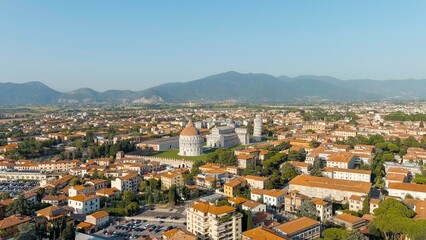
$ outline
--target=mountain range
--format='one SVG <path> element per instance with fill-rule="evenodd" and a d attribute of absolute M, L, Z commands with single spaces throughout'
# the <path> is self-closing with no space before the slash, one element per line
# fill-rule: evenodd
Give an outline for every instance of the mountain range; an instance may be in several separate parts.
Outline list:
<path fill-rule="evenodd" d="M 276 77 L 271 75 L 259 73 L 250 73 L 244 74 L 232 71 L 214 75 L 188 82 L 179 82 L 162 84 L 154 87 L 139 91 L 121 90 L 112 90 L 100 92 L 87 88 L 83 88 L 68 92 L 60 92 L 53 89 L 40 82 L 31 82 L 19 84 L 15 83 L 0 83 L 0 105 L 27 105 L 107 103 L 111 104 L 122 103 L 144 103 L 148 104 L 159 103 L 176 103 L 210 101 L 227 101 L 261 103 L 330 101 L 362 101 L 385 100 L 426 100 L 426 80 L 371 80 L 367 79 L 353 80 L 341 80 L 336 78 L 324 76 L 305 75 L 292 78 L 285 76 Z"/>

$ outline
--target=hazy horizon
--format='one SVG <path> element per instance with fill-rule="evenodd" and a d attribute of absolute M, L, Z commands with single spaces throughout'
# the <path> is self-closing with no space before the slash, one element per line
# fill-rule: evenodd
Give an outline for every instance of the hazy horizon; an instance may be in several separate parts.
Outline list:
<path fill-rule="evenodd" d="M 39 81 L 56 90 L 64 92 L 86 87 L 99 91 L 114 89 L 141 90 L 164 83 L 173 82 L 185 82 L 228 71 L 264 73 L 276 76 L 283 75 L 293 77 L 301 75 L 331 76 L 340 79 L 372 79 L 377 80 L 400 79 L 426 79 L 426 49 L 425 45 L 426 33 L 422 31 L 426 22 L 426 16 L 423 10 L 426 5 L 425 1 L 270 1 L 266 2 L 221 0 L 212 2 L 190 1 L 151 2 L 133 1 L 120 2 L 106 1 L 79 1 L 68 2 L 48 1 L 0 1 L 0 82 L 23 83 L 33 81 Z"/>

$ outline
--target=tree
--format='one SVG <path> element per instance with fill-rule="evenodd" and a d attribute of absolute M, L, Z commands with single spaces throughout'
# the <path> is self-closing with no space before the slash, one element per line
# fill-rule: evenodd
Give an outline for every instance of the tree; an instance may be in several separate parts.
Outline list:
<path fill-rule="evenodd" d="M 222 199 L 217 202 L 217 206 L 230 206 L 231 205 L 227 199 Z"/>
<path fill-rule="evenodd" d="M 139 206 L 136 202 L 132 202 L 126 206 L 125 209 L 125 210 L 127 214 L 125 215 L 131 216 L 137 211 L 139 210 Z"/>
<path fill-rule="evenodd" d="M 14 239 L 27 240 L 35 240 L 37 239 L 36 234 L 35 223 L 33 222 L 28 222 L 18 225 L 18 228 L 19 232 L 15 237 Z"/>
<path fill-rule="evenodd" d="M 175 206 L 176 202 L 176 193 L 175 195 L 176 190 L 176 186 L 173 184 L 170 188 L 168 194 L 168 198 L 169 206 L 171 207 Z"/>
<path fill-rule="evenodd" d="M 24 198 L 22 194 L 20 194 L 13 202 L 6 207 L 6 216 L 9 216 L 17 214 L 26 215 L 30 215 L 31 213 L 29 202 L 25 199 Z"/>
<path fill-rule="evenodd" d="M 321 177 L 322 175 L 321 164 L 320 160 L 315 160 L 313 164 L 313 166 L 310 173 L 311 176 L 317 176 Z"/>
<path fill-rule="evenodd" d="M 385 235 L 385 239 L 399 239 L 405 233 L 407 233 L 413 220 L 411 218 L 414 216 L 415 212 L 402 202 L 394 199 L 387 199 L 380 203 L 378 208 L 374 210 L 375 219 L 373 221 L 373 225 Z"/>
<path fill-rule="evenodd" d="M 308 200 L 304 200 L 300 206 L 297 210 L 297 215 L 300 217 L 308 217 L 312 219 L 316 219 L 317 217 L 317 211 L 315 206 L 312 202 Z"/>
<path fill-rule="evenodd" d="M 370 209 L 369 196 L 366 196 L 363 202 L 362 214 L 368 214 L 370 211 Z"/>
<path fill-rule="evenodd" d="M 344 229 L 334 228 L 329 228 L 323 231 L 323 236 L 324 240 L 338 240 L 347 239 L 348 235 L 349 235 L 349 231 Z"/>
<path fill-rule="evenodd" d="M 252 214 L 250 210 L 247 210 L 247 230 L 248 230 L 252 229 L 253 225 L 253 218 Z"/>
<path fill-rule="evenodd" d="M 217 185 L 217 179 L 215 174 L 214 179 L 214 181 L 212 183 L 211 190 L 212 190 L 216 189 Z"/>
<path fill-rule="evenodd" d="M 80 178 L 75 177 L 73 178 L 72 178 L 69 184 L 70 186 L 74 186 L 82 184 L 82 182 L 81 182 Z"/>
<path fill-rule="evenodd" d="M 251 175 L 255 175 L 257 174 L 255 169 L 252 165 L 248 165 L 242 172 L 241 175 L 244 176 Z"/>
<path fill-rule="evenodd" d="M 65 240 L 74 240 L 75 238 L 75 227 L 71 224 L 67 224 L 67 225 L 63 232 L 62 233 L 62 238 Z"/>
<path fill-rule="evenodd" d="M 354 230 L 352 232 L 351 230 L 346 238 L 346 240 L 366 240 L 366 237 L 359 232 L 360 231 Z"/>
<path fill-rule="evenodd" d="M 298 174 L 295 167 L 291 164 L 287 162 L 288 163 L 285 163 L 281 169 L 282 175 L 282 179 L 285 181 L 283 182 L 288 182 L 298 175 Z"/>
<path fill-rule="evenodd" d="M 1 192 L 0 195 L 0 200 L 5 200 L 10 198 L 10 194 L 7 192 Z"/>
<path fill-rule="evenodd" d="M 38 188 L 36 191 L 38 201 L 41 201 L 45 193 L 45 188 Z"/>
<path fill-rule="evenodd" d="M 137 200 L 138 197 L 135 192 L 131 191 L 124 191 L 124 192 L 121 197 L 123 201 L 130 202 Z"/>

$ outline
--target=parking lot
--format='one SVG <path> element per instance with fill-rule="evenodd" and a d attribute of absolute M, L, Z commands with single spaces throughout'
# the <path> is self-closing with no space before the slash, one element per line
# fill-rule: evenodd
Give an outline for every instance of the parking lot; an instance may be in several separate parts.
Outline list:
<path fill-rule="evenodd" d="M 144 237 L 160 238 L 164 232 L 176 228 L 186 229 L 186 222 L 185 207 L 176 207 L 171 209 L 164 209 L 152 207 L 144 207 L 143 212 L 140 214 L 135 216 L 122 218 L 113 218 L 111 226 L 99 231 L 94 234 L 102 237 L 112 239 L 138 239 Z"/>
<path fill-rule="evenodd" d="M 15 195 L 23 193 L 34 189 L 39 186 L 39 185 L 38 181 L 23 181 L 10 180 L 6 181 L 0 181 L 0 192 L 5 192 L 9 193 L 11 197 L 14 197 Z"/>

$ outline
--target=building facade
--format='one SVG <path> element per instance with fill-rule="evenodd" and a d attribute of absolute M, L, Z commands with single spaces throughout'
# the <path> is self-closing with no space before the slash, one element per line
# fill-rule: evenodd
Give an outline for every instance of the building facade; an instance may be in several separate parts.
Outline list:
<path fill-rule="evenodd" d="M 195 127 L 192 122 L 193 121 L 190 121 L 183 130 L 180 135 L 179 140 L 179 155 L 182 156 L 197 156 L 201 155 L 203 151 L 202 149 L 204 142 L 203 138 L 199 132 Z"/>

